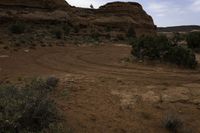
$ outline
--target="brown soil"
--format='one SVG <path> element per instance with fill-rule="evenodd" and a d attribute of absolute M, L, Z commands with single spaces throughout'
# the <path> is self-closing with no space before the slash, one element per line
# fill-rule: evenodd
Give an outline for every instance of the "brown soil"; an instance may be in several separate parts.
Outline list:
<path fill-rule="evenodd" d="M 84 46 L 78 47 L 69 45 L 64 47 L 47 47 L 29 51 L 25 50 L 13 51 L 0 50 L 0 84 L 8 81 L 13 82 L 23 78 L 27 78 L 37 76 L 44 77 L 52 75 L 58 76 L 61 80 L 60 86 L 55 93 L 55 97 L 60 109 L 63 110 L 64 118 L 67 122 L 67 126 L 75 133 L 127 133 L 167 133 L 168 131 L 164 128 L 162 123 L 164 118 L 167 114 L 174 114 L 180 117 L 184 122 L 185 131 L 187 129 L 196 133 L 200 132 L 200 73 L 199 69 L 195 70 L 190 70 L 180 69 L 170 66 L 150 64 L 134 63 L 127 63 L 124 59 L 129 57 L 131 48 L 128 46 L 115 45 L 99 46 Z"/>

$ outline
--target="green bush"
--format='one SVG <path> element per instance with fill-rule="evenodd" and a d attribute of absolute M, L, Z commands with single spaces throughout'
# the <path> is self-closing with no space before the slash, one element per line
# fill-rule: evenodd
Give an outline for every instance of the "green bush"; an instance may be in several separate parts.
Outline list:
<path fill-rule="evenodd" d="M 20 22 L 16 22 L 16 23 L 10 26 L 9 28 L 11 32 L 12 33 L 16 34 L 20 34 L 24 33 L 26 28 L 25 24 Z"/>
<path fill-rule="evenodd" d="M 181 46 L 175 45 L 170 41 L 168 40 L 166 36 L 154 36 L 156 37 L 150 36 L 142 36 L 134 41 L 132 44 L 132 55 L 141 60 L 147 59 L 154 60 L 166 61 L 177 65 L 182 66 L 189 68 L 195 68 L 197 65 L 197 63 L 195 55 L 193 51 L 187 48 L 185 48 Z"/>
<path fill-rule="evenodd" d="M 192 32 L 188 34 L 186 40 L 189 48 L 196 49 L 200 49 L 200 32 Z"/>
<path fill-rule="evenodd" d="M 195 55 L 193 51 L 187 48 L 185 48 L 180 46 L 176 46 L 171 48 L 170 48 L 168 52 L 165 56 L 166 57 L 164 57 L 166 61 L 170 62 L 177 65 L 182 66 L 189 68 L 195 68 L 197 65 L 197 63 Z"/>
<path fill-rule="evenodd" d="M 49 90 L 50 86 L 46 83 L 46 81 L 39 79 L 35 79 L 30 83 L 24 86 L 20 87 L 19 87 L 12 85 L 0 86 L 0 131 L 3 133 L 7 133 L 28 132 L 37 132 L 41 131 L 46 128 L 48 128 L 50 124 L 57 121 L 58 119 L 57 111 L 56 109 L 55 102 L 50 99 L 48 94 Z"/>
<path fill-rule="evenodd" d="M 147 59 L 154 60 L 161 59 L 168 50 L 170 46 L 171 45 L 169 40 L 164 36 L 158 36 L 154 37 L 150 36 L 142 36 L 139 38 L 134 40 L 134 42 L 132 44 L 133 49 L 132 50 L 132 55 L 140 59 L 149 58 Z"/>

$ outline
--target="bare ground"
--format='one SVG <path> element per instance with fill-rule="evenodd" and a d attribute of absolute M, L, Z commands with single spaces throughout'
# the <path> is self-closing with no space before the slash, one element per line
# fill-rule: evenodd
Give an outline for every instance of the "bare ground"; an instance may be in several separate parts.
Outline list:
<path fill-rule="evenodd" d="M 74 133 L 133 133 L 165 133 L 169 132 L 163 126 L 163 120 L 166 115 L 173 114 L 181 118 L 184 122 L 184 130 L 196 133 L 200 132 L 200 69 L 192 70 L 180 69 L 167 65 L 162 65 L 135 63 L 127 63 L 124 59 L 129 57 L 131 48 L 128 46 L 115 45 L 99 46 L 83 46 L 79 47 L 68 45 L 65 47 L 53 47 L 39 48 L 29 51 L 25 50 L 13 51 L 0 50 L 0 84 L 6 82 L 19 82 L 20 78 L 43 77 L 53 75 L 58 76 L 61 80 L 60 86 L 55 93 L 55 98 L 59 106 L 63 113 L 63 118 L 67 121 L 67 125 Z M 199 56 L 197 56 L 199 61 Z"/>

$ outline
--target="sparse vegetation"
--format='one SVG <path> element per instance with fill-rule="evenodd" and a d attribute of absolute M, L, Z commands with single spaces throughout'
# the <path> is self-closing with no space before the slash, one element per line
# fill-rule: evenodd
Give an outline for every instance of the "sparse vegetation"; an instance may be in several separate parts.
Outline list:
<path fill-rule="evenodd" d="M 134 41 L 132 44 L 133 49 L 132 50 L 132 55 L 141 60 L 147 59 L 152 60 L 156 60 L 165 61 L 181 66 L 189 68 L 195 68 L 197 65 L 197 63 L 195 55 L 193 51 L 188 48 L 172 44 L 165 36 L 154 36 L 156 37 L 148 36 L 142 36 Z"/>
<path fill-rule="evenodd" d="M 136 36 L 135 28 L 132 26 L 131 25 L 128 29 L 127 33 L 127 37 L 130 38 L 135 38 Z"/>
<path fill-rule="evenodd" d="M 165 61 L 167 61 L 177 65 L 182 66 L 189 68 L 194 68 L 198 65 L 197 64 L 196 58 L 194 52 L 190 49 L 180 46 L 177 46 L 170 48 L 168 52 L 164 57 Z"/>
<path fill-rule="evenodd" d="M 173 38 L 172 36 L 171 41 L 174 46 L 178 44 L 180 41 L 184 40 L 184 36 L 177 32 L 176 32 L 174 33 L 173 34 Z"/>
<path fill-rule="evenodd" d="M 100 34 L 97 30 L 93 29 L 92 28 L 91 34 L 91 38 L 96 41 L 99 41 Z"/>
<path fill-rule="evenodd" d="M 71 27 L 67 24 L 66 23 L 63 27 L 63 28 L 65 35 L 69 35 L 71 30 Z"/>
<path fill-rule="evenodd" d="M 117 40 L 122 41 L 124 41 L 126 37 L 122 34 L 118 34 L 117 36 Z"/>
<path fill-rule="evenodd" d="M 189 48 L 191 48 L 195 50 L 198 50 L 199 52 L 200 48 L 200 32 L 192 32 L 188 34 L 186 40 Z"/>
<path fill-rule="evenodd" d="M 164 127 L 168 130 L 173 133 L 177 133 L 182 130 L 183 126 L 183 123 L 181 119 L 174 115 L 168 115 L 164 118 L 163 123 Z"/>
<path fill-rule="evenodd" d="M 55 88 L 57 85 L 59 81 L 59 79 L 55 77 L 50 77 L 48 78 L 47 78 L 46 82 L 47 86 L 49 86 L 51 88 Z"/>
<path fill-rule="evenodd" d="M 57 38 L 55 39 L 62 39 L 64 36 L 63 30 L 61 29 L 56 29 L 53 31 L 53 35 Z"/>
<path fill-rule="evenodd" d="M 9 28 L 10 32 L 16 34 L 21 34 L 25 32 L 26 27 L 24 23 L 20 22 L 16 22 L 16 23 L 11 25 Z"/>
<path fill-rule="evenodd" d="M 171 114 L 167 114 L 163 119 L 162 123 L 164 128 L 168 130 L 169 132 L 174 133 L 193 133 L 193 130 L 187 125 L 186 124 L 177 114 L 173 114 L 169 113 Z"/>
<path fill-rule="evenodd" d="M 8 133 L 27 132 L 39 132 L 47 129 L 51 125 L 55 123 L 53 122 L 58 122 L 58 116 L 56 106 L 54 101 L 49 98 L 49 94 L 50 90 L 49 88 L 55 87 L 57 83 L 57 79 L 53 78 L 50 78 L 46 81 L 45 81 L 41 79 L 35 79 L 33 80 L 29 83 L 24 86 L 21 87 L 13 85 L 0 85 L 0 131 L 4 133 L 4 132 Z"/>

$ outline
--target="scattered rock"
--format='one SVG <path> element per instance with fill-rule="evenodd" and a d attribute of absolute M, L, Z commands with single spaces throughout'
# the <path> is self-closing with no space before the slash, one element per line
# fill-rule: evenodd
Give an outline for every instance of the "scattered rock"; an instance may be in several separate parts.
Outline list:
<path fill-rule="evenodd" d="M 198 88 L 191 89 L 191 95 L 196 97 L 200 96 L 200 87 Z"/>
<path fill-rule="evenodd" d="M 163 93 L 161 97 L 163 102 L 188 102 L 190 98 L 189 97 L 190 92 L 189 89 L 182 87 L 178 87 L 174 88 L 164 91 L 164 95 Z"/>
<path fill-rule="evenodd" d="M 160 100 L 160 96 L 156 95 L 155 92 L 151 91 L 149 91 L 146 93 L 141 95 L 142 97 L 142 101 L 147 102 L 153 102 L 153 103 L 161 101 Z"/>
<path fill-rule="evenodd" d="M 8 58 L 10 56 L 6 55 L 0 55 L 0 58 Z"/>
<path fill-rule="evenodd" d="M 31 50 L 28 49 L 24 50 L 24 52 L 29 53 L 30 51 Z"/>
<path fill-rule="evenodd" d="M 200 105 L 200 98 L 196 98 L 192 100 L 191 103 L 198 105 Z"/>
<path fill-rule="evenodd" d="M 124 106 L 130 106 L 128 105 L 134 106 L 137 102 L 141 100 L 141 96 L 133 93 L 131 92 L 121 91 L 113 90 L 112 89 L 111 94 L 116 95 L 120 97 L 121 105 Z"/>
<path fill-rule="evenodd" d="M 200 88 L 200 84 L 196 83 L 191 83 L 189 84 L 185 84 L 182 86 L 193 88 Z"/>

